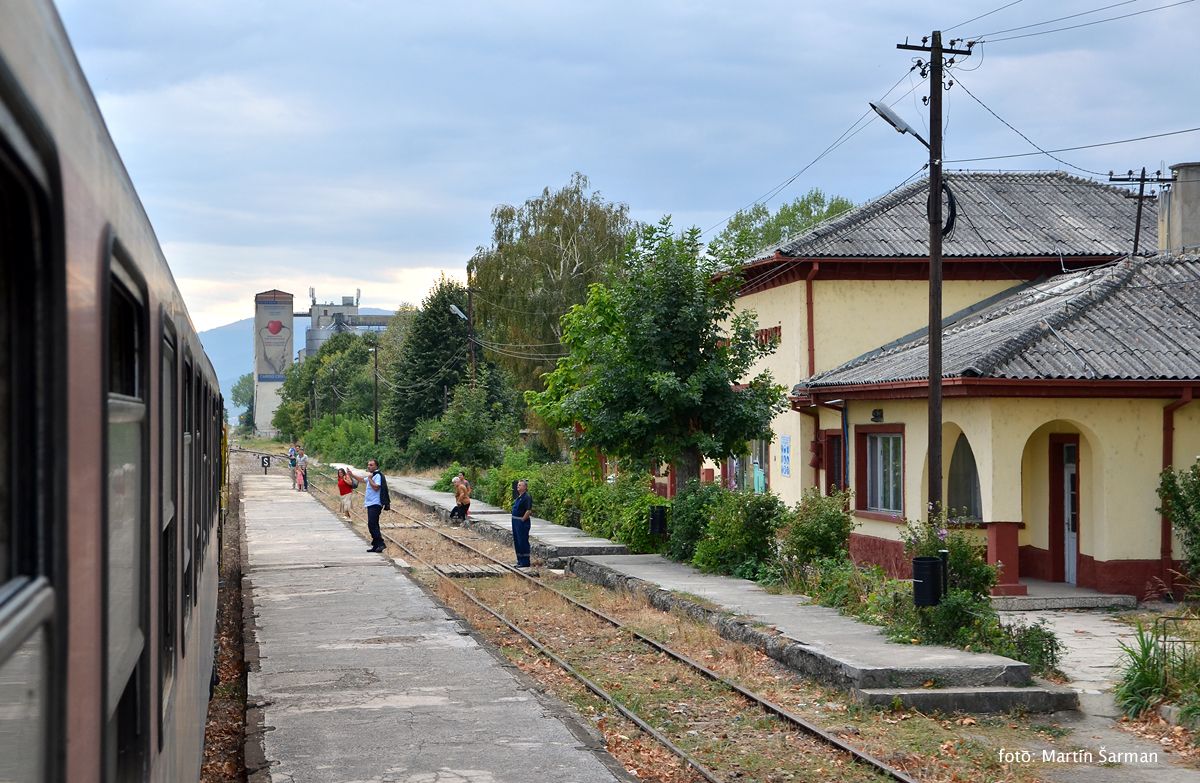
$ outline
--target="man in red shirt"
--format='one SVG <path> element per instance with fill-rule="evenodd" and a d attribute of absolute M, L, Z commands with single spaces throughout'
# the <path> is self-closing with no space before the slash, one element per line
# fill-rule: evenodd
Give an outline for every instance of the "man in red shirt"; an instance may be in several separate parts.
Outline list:
<path fill-rule="evenodd" d="M 351 505 L 354 489 L 357 485 L 357 481 L 355 477 L 340 467 L 337 472 L 338 479 L 337 481 L 340 498 L 340 509 L 348 521 L 351 520 Z"/>

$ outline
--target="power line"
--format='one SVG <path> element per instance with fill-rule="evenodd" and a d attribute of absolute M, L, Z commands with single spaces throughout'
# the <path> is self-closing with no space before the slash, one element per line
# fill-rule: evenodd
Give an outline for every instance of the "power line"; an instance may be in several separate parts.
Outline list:
<path fill-rule="evenodd" d="M 862 128 L 855 129 L 865 119 L 869 120 L 863 127 L 874 119 L 872 110 L 868 109 L 856 119 L 832 142 L 811 161 L 795 173 L 768 191 L 758 198 L 702 231 L 701 236 L 706 235 L 714 229 L 726 223 L 737 214 L 772 199 L 844 142 L 857 133 Z M 908 76 L 916 67 L 915 65 L 906 72 L 880 97 L 879 101 L 885 100 Z"/>
<path fill-rule="evenodd" d="M 994 117 L 1042 153 L 1055 160 L 1067 166 L 1092 175 L 1104 177 L 1105 174 L 1084 168 L 1068 162 L 1052 154 L 1041 147 L 1007 121 L 1001 117 L 968 89 L 960 78 L 957 83 L 967 94 Z"/>
<path fill-rule="evenodd" d="M 946 160 L 945 163 L 961 163 L 1007 159 L 1032 156 L 1043 154 L 1074 151 L 1136 142 L 1146 140 L 1166 137 L 1200 131 L 1200 127 L 1179 130 L 1107 142 L 1044 150 L 1037 152 L 990 156 L 962 159 Z"/>
<path fill-rule="evenodd" d="M 1127 18 L 1194 2 L 1196 0 L 1180 0 L 1178 2 L 1130 13 L 1070 26 L 1013 36 L 988 40 L 993 43 L 1013 40 L 1058 32 L 1075 29 Z M 980 43 L 986 39 L 975 39 L 974 43 Z"/>
<path fill-rule="evenodd" d="M 944 32 L 949 32 L 965 25 L 986 17 L 1017 4 L 1024 0 L 1013 0 L 1011 2 L 968 20 L 955 25 L 946 29 Z"/>
<path fill-rule="evenodd" d="M 993 31 L 983 34 L 970 37 L 970 40 L 979 40 L 991 35 L 997 35 L 1042 26 L 1069 19 L 1096 13 L 1116 7 L 1131 4 L 1140 0 L 1122 0 L 1122 1 L 1105 6 L 1036 23 L 1024 25 L 1012 28 Z"/>
<path fill-rule="evenodd" d="M 798 258 L 787 263 L 781 264 L 775 271 L 756 280 L 752 283 L 739 289 L 738 293 L 739 297 L 745 296 L 765 287 L 770 282 L 803 262 L 803 259 Z M 902 188 L 927 168 L 928 164 L 925 164 L 904 180 L 882 195 L 874 199 L 870 203 L 878 202 Z M 901 203 L 898 201 L 889 207 L 867 217 L 865 223 L 882 216 Z M 839 215 L 821 222 L 827 222 L 843 215 Z M 815 224 L 811 229 L 822 224 Z"/>

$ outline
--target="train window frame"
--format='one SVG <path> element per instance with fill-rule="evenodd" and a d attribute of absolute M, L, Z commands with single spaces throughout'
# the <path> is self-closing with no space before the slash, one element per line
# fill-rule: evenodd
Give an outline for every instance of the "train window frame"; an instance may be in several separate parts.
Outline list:
<path fill-rule="evenodd" d="M 103 344 L 103 376 L 107 382 L 101 391 L 106 446 L 102 451 L 102 479 L 101 592 L 103 606 L 102 637 L 101 724 L 104 728 L 104 767 L 106 779 L 126 772 L 145 773 L 149 758 L 149 668 L 151 644 L 149 552 L 152 531 L 150 501 L 150 425 L 151 385 L 149 376 L 151 351 L 150 308 L 148 288 L 131 256 L 109 227 L 106 231 L 103 286 L 102 321 L 108 328 Z M 112 639 L 114 565 L 112 543 L 117 521 L 113 519 L 111 457 L 115 445 L 113 425 L 137 424 L 136 514 L 127 527 L 138 535 L 133 558 L 136 571 L 131 595 L 136 596 L 136 637 L 132 661 L 118 660 L 114 671 Z M 124 345 L 116 326 L 132 327 L 133 357 L 114 357 L 114 347 Z M 133 322 L 118 322 L 117 317 L 126 318 L 117 308 L 133 307 Z"/>
<path fill-rule="evenodd" d="M 160 522 L 158 528 L 158 644 L 157 695 L 158 751 L 163 751 L 166 719 L 172 708 L 177 669 L 176 660 L 180 654 L 179 570 L 178 503 L 180 442 L 178 438 L 180 357 L 178 335 L 165 310 L 161 315 L 160 362 L 158 400 L 160 487 Z"/>
<path fill-rule="evenodd" d="M 191 528 L 194 523 L 193 498 L 195 490 L 192 474 L 194 459 L 194 449 L 190 420 L 193 414 L 194 402 L 192 393 L 193 383 L 197 368 L 191 349 L 187 348 L 184 353 L 183 372 L 181 383 L 181 411 L 178 431 L 181 451 L 180 472 L 181 489 L 177 517 L 181 521 L 178 530 L 181 550 L 180 555 L 180 658 L 187 658 L 187 643 L 192 615 L 193 573 L 196 567 L 196 553 L 192 551 L 192 539 Z"/>
<path fill-rule="evenodd" d="M 8 290 L 12 300 L 3 301 L 3 315 L 13 327 L 7 336 L 11 366 L 21 366 L 20 384 L 10 375 L 0 383 L 11 383 L 11 393 L 0 411 L 0 422 L 10 440 L 0 448 L 15 450 L 18 443 L 25 452 L 19 479 L 32 488 L 23 496 L 24 503 L 0 510 L 13 538 L 12 559 L 7 577 L 0 580 L 0 670 L 7 666 L 20 649 L 39 635 L 43 666 L 40 687 L 40 753 L 21 746 L 26 759 L 33 757 L 43 779 L 59 779 L 64 770 L 66 635 L 60 627 L 67 612 L 67 592 L 59 582 L 65 570 L 66 548 L 55 544 L 65 540 L 65 504 L 48 486 L 64 469 L 65 457 L 55 445 L 66 441 L 66 292 L 65 223 L 58 153 L 52 136 L 6 63 L 0 57 L 0 205 L 0 274 L 8 275 L 18 266 L 9 262 L 9 256 L 22 258 L 21 275 Z M 0 480 L 17 487 L 16 460 L 7 459 Z"/>

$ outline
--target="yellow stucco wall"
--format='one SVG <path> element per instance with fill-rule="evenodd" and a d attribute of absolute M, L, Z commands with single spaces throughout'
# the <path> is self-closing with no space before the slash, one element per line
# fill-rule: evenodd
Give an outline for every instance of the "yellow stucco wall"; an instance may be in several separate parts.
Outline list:
<path fill-rule="evenodd" d="M 956 438 L 961 431 L 970 441 L 979 472 L 984 521 L 1024 521 L 1019 544 L 1049 548 L 1049 437 L 1055 433 L 1077 433 L 1080 437 L 1080 551 L 1100 561 L 1158 558 L 1160 543 L 1157 489 L 1162 455 L 1162 410 L 1167 400 L 1155 399 L 951 398 L 943 402 L 943 461 L 944 483 Z M 853 425 L 870 423 L 871 409 L 882 409 L 884 422 L 905 424 L 905 516 L 925 515 L 926 491 L 927 404 L 925 400 L 850 401 L 851 445 L 853 449 Z M 1200 450 L 1200 402 L 1181 409 L 1176 415 L 1176 460 L 1190 464 Z M 897 533 L 895 524 L 863 519 L 859 532 L 894 539 Z M 852 487 L 854 459 L 850 460 Z"/>
<path fill-rule="evenodd" d="M 823 372 L 928 325 L 928 281 L 864 280 L 816 280 L 814 284 L 814 323 L 816 371 Z M 1017 285 L 1017 281 L 952 281 L 943 284 L 943 313 L 947 316 L 997 293 Z M 803 307 L 803 281 L 780 288 L 795 287 L 800 289 L 800 302 Z"/>
<path fill-rule="evenodd" d="M 926 325 L 928 316 L 928 282 L 921 281 L 818 280 L 814 282 L 814 324 L 816 369 L 820 373 Z M 781 327 L 779 348 L 752 368 L 751 377 L 766 368 L 786 390 L 808 377 L 808 347 L 805 284 L 802 280 L 744 296 L 738 301 L 739 308 L 755 310 L 759 328 Z M 814 435 L 812 417 L 787 410 L 775 418 L 771 427 L 776 436 L 771 446 L 770 487 L 789 503 L 797 502 L 805 488 L 814 486 L 809 447 Z M 943 292 L 944 312 L 948 315 L 1019 283 L 1012 281 L 946 281 Z M 791 437 L 790 476 L 781 475 L 781 436 Z M 834 412 L 824 410 L 820 427 L 827 429 L 840 428 L 840 417 Z"/>

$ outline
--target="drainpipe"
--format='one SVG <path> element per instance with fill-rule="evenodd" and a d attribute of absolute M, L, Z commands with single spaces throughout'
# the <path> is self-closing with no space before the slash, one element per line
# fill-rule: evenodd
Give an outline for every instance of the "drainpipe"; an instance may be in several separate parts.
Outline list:
<path fill-rule="evenodd" d="M 815 373 L 815 347 L 814 322 L 813 282 L 819 271 L 820 266 L 818 261 L 813 261 L 810 271 L 806 277 L 806 296 L 807 330 L 808 370 L 808 376 L 812 377 Z"/>
<path fill-rule="evenodd" d="M 1179 400 L 1166 405 L 1163 410 L 1163 441 L 1162 468 L 1164 472 L 1172 467 L 1174 446 L 1174 412 L 1193 401 L 1193 388 L 1185 388 Z M 1172 547 L 1171 524 L 1165 512 L 1161 515 L 1160 526 L 1160 563 L 1161 577 L 1164 583 L 1170 586 L 1169 576 L 1172 560 Z"/>

